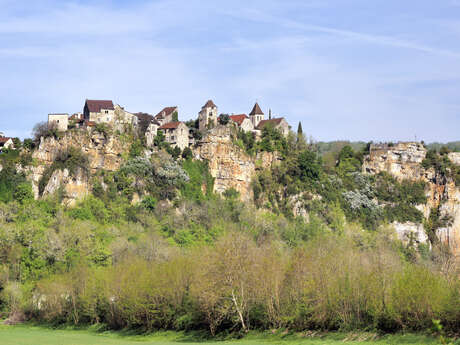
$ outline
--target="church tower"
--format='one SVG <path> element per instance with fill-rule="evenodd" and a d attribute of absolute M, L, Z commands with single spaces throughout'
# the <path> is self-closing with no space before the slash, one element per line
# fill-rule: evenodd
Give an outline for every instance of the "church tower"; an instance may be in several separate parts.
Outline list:
<path fill-rule="evenodd" d="M 206 104 L 204 105 L 199 113 L 199 130 L 202 132 L 206 131 L 206 130 L 216 126 L 217 124 L 217 114 L 218 110 L 217 107 L 212 100 L 208 100 Z"/>
<path fill-rule="evenodd" d="M 251 122 L 253 123 L 255 129 L 257 127 L 260 121 L 264 120 L 264 114 L 261 109 L 257 102 L 256 102 L 252 110 L 249 115 L 250 117 Z"/>

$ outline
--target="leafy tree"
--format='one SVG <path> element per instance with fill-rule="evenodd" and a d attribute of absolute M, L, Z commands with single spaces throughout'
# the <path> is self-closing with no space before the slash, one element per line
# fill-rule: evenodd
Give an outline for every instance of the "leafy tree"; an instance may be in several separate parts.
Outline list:
<path fill-rule="evenodd" d="M 227 114 L 221 114 L 218 119 L 220 124 L 223 125 L 227 125 L 230 121 L 230 116 Z"/>
<path fill-rule="evenodd" d="M 185 147 L 182 153 L 182 158 L 186 159 L 190 159 L 193 158 L 193 153 L 192 151 L 189 147 Z"/>
<path fill-rule="evenodd" d="M 321 172 L 321 165 L 320 160 L 317 155 L 317 154 L 309 150 L 305 150 L 300 153 L 298 158 L 299 176 L 301 180 L 307 182 L 311 182 L 319 179 Z"/>
<path fill-rule="evenodd" d="M 178 118 L 178 112 L 176 111 L 174 111 L 172 115 L 172 121 L 175 122 L 179 121 Z"/>
<path fill-rule="evenodd" d="M 28 182 L 23 182 L 19 184 L 18 184 L 15 189 L 14 191 L 13 198 L 22 204 L 26 202 L 34 199 L 34 197 L 31 184 Z"/>

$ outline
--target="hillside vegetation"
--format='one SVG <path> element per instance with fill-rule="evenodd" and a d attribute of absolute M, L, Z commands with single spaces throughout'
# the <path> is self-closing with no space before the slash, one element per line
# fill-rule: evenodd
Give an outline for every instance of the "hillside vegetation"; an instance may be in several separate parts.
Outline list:
<path fill-rule="evenodd" d="M 190 153 L 172 155 L 158 149 L 149 157 L 143 156 L 142 149 L 133 150 L 116 172 L 100 171 L 92 177 L 92 194 L 72 207 L 64 206 L 62 191 L 35 201 L 30 184 L 16 166 L 29 152 L 2 155 L 0 178 L 0 308 L 2 315 L 14 321 L 26 319 L 55 324 L 103 324 L 112 329 L 173 330 L 204 330 L 211 335 L 283 328 L 299 331 L 312 330 L 369 330 L 385 332 L 404 330 L 420 331 L 430 329 L 436 321 L 445 332 L 460 332 L 460 284 L 458 269 L 447 248 L 433 241 L 432 246 L 398 242 L 389 223 L 396 220 L 422 222 L 422 213 L 414 206 L 426 202 L 424 183 L 404 181 L 400 183 L 388 175 L 367 176 L 361 173 L 362 159 L 367 150 L 356 151 L 346 144 L 334 157 L 334 164 L 325 164 L 314 145 L 307 145 L 302 136 L 284 138 L 268 127 L 257 146 L 240 138 L 243 150 L 278 151 L 282 160 L 269 169 L 260 169 L 253 182 L 254 204 L 240 202 L 236 190 L 228 190 L 222 195 L 213 194 L 212 181 L 205 162 L 192 160 Z M 80 168 L 87 164 L 82 152 L 73 151 L 54 164 L 68 164 Z M 291 206 L 296 199 L 308 213 L 306 217 L 296 216 Z M 441 220 L 433 219 L 432 230 L 441 226 Z M 141 202 L 133 202 L 135 194 L 142 196 Z"/>

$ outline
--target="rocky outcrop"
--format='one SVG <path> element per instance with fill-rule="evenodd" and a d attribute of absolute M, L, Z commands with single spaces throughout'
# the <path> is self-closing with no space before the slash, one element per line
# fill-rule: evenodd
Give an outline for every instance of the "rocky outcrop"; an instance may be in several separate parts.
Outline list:
<path fill-rule="evenodd" d="M 420 164 L 426 156 L 427 151 L 421 143 L 411 142 L 406 142 L 393 145 L 384 144 L 372 145 L 371 146 L 369 155 L 365 157 L 363 164 L 363 173 L 376 174 L 384 170 L 399 180 L 406 179 L 417 180 L 424 177 L 425 171 Z"/>
<path fill-rule="evenodd" d="M 253 199 L 253 194 L 251 186 L 251 182 L 256 170 L 266 168 L 277 163 L 279 159 L 276 154 L 267 152 L 261 153 L 255 157 L 250 156 L 242 149 L 233 143 L 234 129 L 229 126 L 218 126 L 207 132 L 194 151 L 195 158 L 208 161 L 210 174 L 215 178 L 214 191 L 218 193 L 222 193 L 228 189 L 233 188 L 239 192 L 241 200 L 245 201 L 249 201 Z"/>
<path fill-rule="evenodd" d="M 122 156 L 128 152 L 130 146 L 122 142 L 119 136 L 111 135 L 106 135 L 90 128 L 88 130 L 80 129 L 66 132 L 61 138 L 57 139 L 53 137 L 42 137 L 38 148 L 33 152 L 32 157 L 34 161 L 34 165 L 25 167 L 18 167 L 18 169 L 24 171 L 29 180 L 31 181 L 35 198 L 39 198 L 39 184 L 47 167 L 51 166 L 59 155 L 73 147 L 81 149 L 83 153 L 88 158 L 89 168 L 88 174 L 81 169 L 77 169 L 76 173 L 70 174 L 67 169 L 54 171 L 43 191 L 43 196 L 52 194 L 60 188 L 65 192 L 65 196 L 64 201 L 71 204 L 89 194 L 90 188 L 89 177 L 94 174 L 99 170 L 116 171 L 120 166 L 123 160 Z"/>
<path fill-rule="evenodd" d="M 56 139 L 53 137 L 43 138 L 42 136 L 38 149 L 33 153 L 32 157 L 37 160 L 40 164 L 51 165 L 60 153 L 72 147 L 81 148 L 84 154 L 88 155 L 90 172 L 94 173 L 98 170 L 102 169 L 110 171 L 115 171 L 120 167 L 122 160 L 122 153 L 128 150 L 117 135 L 106 135 L 93 129 L 88 129 L 88 131 L 84 130 L 77 130 L 66 132 L 62 138 Z"/>
<path fill-rule="evenodd" d="M 73 205 L 75 201 L 83 198 L 90 193 L 90 186 L 88 176 L 82 169 L 78 169 L 75 174 L 71 175 L 68 169 L 58 170 L 54 171 L 43 193 L 43 196 L 51 195 L 58 191 L 61 187 L 64 194 L 63 203 L 67 205 Z"/>
<path fill-rule="evenodd" d="M 428 218 L 432 209 L 440 207 L 441 216 L 446 216 L 451 219 L 448 226 L 437 230 L 438 238 L 444 243 L 448 244 L 455 254 L 460 255 L 460 188 L 451 180 L 436 173 L 433 168 L 428 169 L 424 169 L 421 164 L 426 155 L 427 151 L 425 147 L 420 143 L 412 142 L 407 142 L 394 145 L 372 145 L 370 149 L 370 154 L 365 157 L 363 164 L 363 173 L 374 174 L 381 172 L 386 172 L 399 180 L 408 179 L 414 181 L 423 181 L 427 183 L 427 187 L 426 191 L 427 201 L 426 205 L 419 205 L 417 208 Z M 402 224 L 394 222 L 394 226 L 400 239 L 406 241 L 409 236 L 414 236 L 422 243 L 427 241 L 427 237 L 421 235 L 423 228 L 422 224 L 408 223 Z M 459 165 L 460 161 L 460 153 L 450 153 L 448 157 L 455 164 Z"/>
<path fill-rule="evenodd" d="M 425 232 L 423 224 L 419 224 L 411 222 L 402 223 L 394 222 L 393 225 L 395 229 L 396 233 L 398 237 L 402 242 L 407 244 L 411 241 L 416 244 L 424 244 L 428 243 L 428 237 Z"/>

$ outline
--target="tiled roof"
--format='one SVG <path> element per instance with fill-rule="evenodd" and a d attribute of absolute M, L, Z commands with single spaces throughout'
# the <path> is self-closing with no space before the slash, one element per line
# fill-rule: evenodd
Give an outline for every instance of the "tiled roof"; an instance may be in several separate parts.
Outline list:
<path fill-rule="evenodd" d="M 4 144 L 5 143 L 9 140 L 13 138 L 7 137 L 0 137 L 0 144 Z"/>
<path fill-rule="evenodd" d="M 174 129 L 178 128 L 178 126 L 183 122 L 170 122 L 165 124 L 158 128 L 161 129 Z"/>
<path fill-rule="evenodd" d="M 245 114 L 240 114 L 238 115 L 231 115 L 229 116 L 231 120 L 235 122 L 239 125 L 241 125 L 244 120 L 248 118 L 249 117 Z"/>
<path fill-rule="evenodd" d="M 208 100 L 204 106 L 203 105 L 202 109 L 212 107 L 210 108 L 214 108 L 217 107 L 212 100 Z"/>
<path fill-rule="evenodd" d="M 256 102 L 251 112 L 250 111 L 250 115 L 264 115 L 264 114 L 261 109 L 257 102 Z"/>
<path fill-rule="evenodd" d="M 167 116 L 171 114 L 175 111 L 177 111 L 177 106 L 174 106 L 170 107 L 166 107 L 160 111 L 156 116 L 155 114 L 155 118 L 159 118 L 161 119 L 165 116 Z M 163 114 L 164 112 L 164 116 Z"/>
<path fill-rule="evenodd" d="M 264 120 L 260 121 L 257 127 L 257 129 L 262 129 L 266 124 L 270 123 L 274 125 L 275 126 L 279 125 L 284 119 L 285 118 L 274 118 L 272 119 Z"/>
<path fill-rule="evenodd" d="M 90 112 L 95 112 L 97 113 L 101 111 L 101 109 L 114 110 L 114 106 L 112 101 L 110 100 L 86 100 L 86 105 L 88 108 Z"/>

